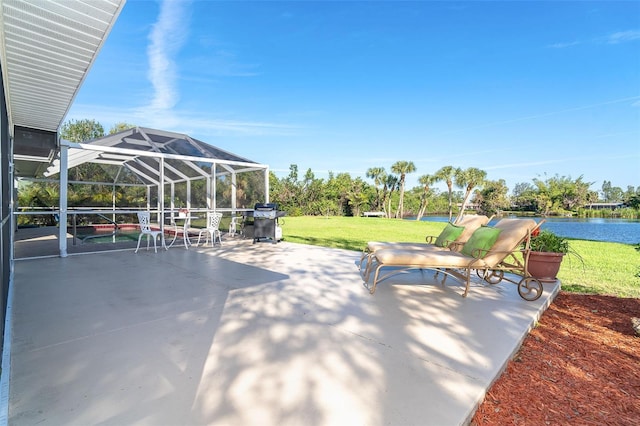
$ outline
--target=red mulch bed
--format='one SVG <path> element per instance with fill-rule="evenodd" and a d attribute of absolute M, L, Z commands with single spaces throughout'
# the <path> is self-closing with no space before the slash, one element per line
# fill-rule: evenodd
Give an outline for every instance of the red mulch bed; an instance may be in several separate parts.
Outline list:
<path fill-rule="evenodd" d="M 510 362 L 502 376 L 493 384 L 472 420 L 471 425 L 558 425 L 562 424 L 581 425 L 640 425 L 640 340 L 631 325 L 631 317 L 640 317 L 640 299 L 622 298 L 561 292 L 554 302 L 542 316 L 538 325 L 526 338 L 520 350 Z"/>

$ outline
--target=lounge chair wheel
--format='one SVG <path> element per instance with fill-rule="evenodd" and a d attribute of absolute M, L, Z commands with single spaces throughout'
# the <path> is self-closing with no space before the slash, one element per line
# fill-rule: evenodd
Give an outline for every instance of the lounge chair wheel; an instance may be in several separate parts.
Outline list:
<path fill-rule="evenodd" d="M 504 275 L 504 271 L 500 270 L 493 270 L 487 271 L 481 270 L 477 270 L 478 276 L 488 283 L 493 285 L 500 283 L 503 279 Z"/>
<path fill-rule="evenodd" d="M 538 299 L 542 295 L 543 291 L 543 286 L 541 282 L 535 278 L 531 277 L 526 277 L 521 280 L 518 284 L 518 292 L 520 296 L 524 299 L 528 301 L 534 301 Z"/>

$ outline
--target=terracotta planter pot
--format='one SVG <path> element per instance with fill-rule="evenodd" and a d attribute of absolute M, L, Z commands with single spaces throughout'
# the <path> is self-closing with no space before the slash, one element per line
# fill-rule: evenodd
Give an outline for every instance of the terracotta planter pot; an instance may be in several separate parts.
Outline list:
<path fill-rule="evenodd" d="M 530 275 L 542 282 L 554 282 L 557 278 L 557 274 L 560 268 L 565 253 L 537 252 L 530 252 L 527 268 Z"/>

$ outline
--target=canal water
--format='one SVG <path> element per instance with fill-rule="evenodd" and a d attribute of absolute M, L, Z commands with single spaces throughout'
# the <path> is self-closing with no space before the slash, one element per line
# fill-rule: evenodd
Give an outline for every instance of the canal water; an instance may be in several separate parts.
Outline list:
<path fill-rule="evenodd" d="M 601 241 L 616 242 L 630 244 L 640 244 L 640 220 L 614 219 L 592 218 L 546 218 L 546 222 L 542 224 L 542 229 L 547 229 L 557 234 L 568 238 Z M 430 216 L 428 217 L 423 217 L 423 221 L 431 221 L 446 222 L 449 217 L 437 216 Z M 499 219 L 494 219 L 489 223 L 493 226 Z M 540 218 L 534 218 L 536 221 Z"/>

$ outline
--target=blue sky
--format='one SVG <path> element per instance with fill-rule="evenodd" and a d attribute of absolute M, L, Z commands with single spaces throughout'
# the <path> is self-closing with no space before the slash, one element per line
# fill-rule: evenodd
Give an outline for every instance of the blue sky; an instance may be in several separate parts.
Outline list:
<path fill-rule="evenodd" d="M 116 121 L 181 132 L 268 166 L 280 177 L 288 175 L 290 164 L 297 164 L 301 174 L 310 168 L 318 178 L 327 178 L 329 171 L 363 177 L 369 167 L 383 167 L 389 172 L 394 161 L 412 161 L 418 170 L 406 178 L 408 187 L 416 185 L 419 176 L 436 172 L 442 166 L 483 168 L 491 180 L 505 179 L 508 186 L 558 175 L 594 182 L 591 188 L 598 191 L 605 179 L 626 190 L 628 185 L 640 186 L 640 1 L 459 2 L 441 1 L 128 1 L 68 113 L 67 119 L 95 119 L 108 130 Z"/>

